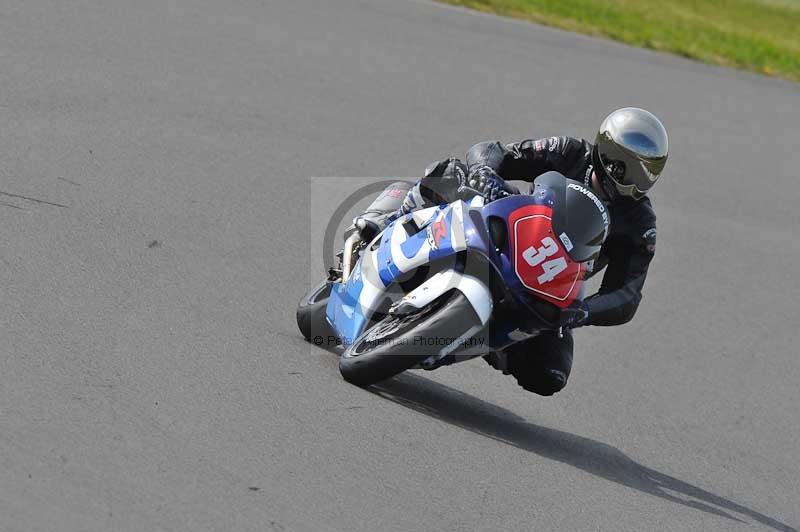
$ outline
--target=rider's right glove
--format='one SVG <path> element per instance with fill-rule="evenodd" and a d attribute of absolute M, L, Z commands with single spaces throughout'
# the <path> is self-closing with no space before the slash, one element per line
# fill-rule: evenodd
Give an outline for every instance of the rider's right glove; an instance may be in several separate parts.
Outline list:
<path fill-rule="evenodd" d="M 507 183 L 491 168 L 487 166 L 481 166 L 473 171 L 468 178 L 468 186 L 482 195 L 485 199 L 487 203 L 514 194 L 519 194 L 519 190 L 515 187 Z"/>

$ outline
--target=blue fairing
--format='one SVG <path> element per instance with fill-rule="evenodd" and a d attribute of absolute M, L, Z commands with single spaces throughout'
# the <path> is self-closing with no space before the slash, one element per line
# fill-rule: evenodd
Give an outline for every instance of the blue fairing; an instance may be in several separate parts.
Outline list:
<path fill-rule="evenodd" d="M 429 260 L 431 261 L 440 259 L 453 254 L 456 252 L 451 237 L 451 227 L 453 216 L 453 211 L 451 210 L 447 212 L 444 220 L 446 225 L 446 231 L 444 235 L 440 240 L 437 248 L 431 250 L 429 254 Z M 425 239 L 422 235 L 427 234 L 427 231 L 423 231 L 414 236 Z"/>
<path fill-rule="evenodd" d="M 404 230 L 398 227 L 399 221 L 395 221 L 383 233 L 378 254 L 379 275 L 384 286 L 388 286 L 398 278 L 403 272 L 396 264 L 397 257 L 393 257 L 392 244 L 392 238 L 394 230 Z M 438 217 L 442 209 L 440 208 L 428 219 L 419 232 L 405 239 L 399 246 L 401 252 L 406 259 L 411 259 L 419 254 L 429 238 L 427 227 Z M 453 218 L 453 212 L 451 208 L 444 217 L 445 235 L 440 240 L 437 247 L 429 251 L 427 259 L 433 261 L 454 254 L 455 250 L 451 238 L 451 226 Z"/>
<path fill-rule="evenodd" d="M 366 318 L 361 311 L 359 300 L 364 287 L 364 280 L 361 274 L 361 266 L 359 262 L 347 283 L 334 283 L 326 309 L 326 318 L 333 327 L 344 344 L 350 344 L 360 335 L 366 322 Z"/>
<path fill-rule="evenodd" d="M 462 203 L 463 226 L 453 227 L 453 223 L 461 223 L 454 215 L 453 204 L 438 207 L 414 235 L 406 236 L 406 229 L 403 225 L 411 220 L 410 215 L 396 220 L 381 234 L 378 250 L 366 251 L 346 283 L 334 283 L 326 311 L 327 318 L 344 344 L 350 344 L 363 333 L 374 307 L 374 298 L 395 282 L 399 277 L 427 263 L 453 255 L 465 249 L 485 256 L 495 267 L 511 290 L 522 290 L 521 284 L 506 255 L 497 253 L 486 228 L 488 217 L 495 216 L 507 221 L 509 213 L 523 206 L 534 204 L 540 205 L 547 204 L 550 198 L 534 194 L 508 197 L 479 208 L 471 208 Z M 362 262 L 368 259 L 370 272 L 362 272 Z M 370 283 L 369 289 L 365 291 L 365 282 Z M 373 268 L 372 264 L 377 264 L 377 273 Z M 459 242 L 453 241 L 456 234 Z M 374 281 L 364 280 L 369 276 Z"/>
<path fill-rule="evenodd" d="M 397 261 L 401 259 L 410 260 L 416 258 L 425 263 L 456 253 L 451 237 L 451 225 L 453 221 L 453 209 L 448 210 L 442 219 L 444 231 L 444 235 L 440 237 L 437 247 L 425 252 L 423 248 L 428 240 L 428 225 L 437 219 L 447 206 L 443 206 L 435 211 L 417 233 L 406 238 L 393 250 L 392 240 L 395 231 L 406 231 L 400 225 L 409 218 L 402 218 L 390 224 L 382 234 L 379 247 L 374 253 L 377 253 L 378 276 L 383 287 L 389 287 L 398 277 L 407 272 L 398 267 Z M 362 256 L 352 274 L 346 283 L 334 283 L 326 310 L 327 319 L 345 344 L 352 343 L 362 332 L 367 323 L 372 305 L 363 298 L 365 278 L 362 274 Z M 427 257 L 416 257 L 421 253 L 427 253 Z M 376 292 L 372 289 L 367 299 Z M 395 256 L 400 252 L 404 257 Z M 367 252 L 364 257 L 371 256 Z"/>
<path fill-rule="evenodd" d="M 484 227 L 488 226 L 488 219 L 493 216 L 507 221 L 511 213 L 520 208 L 530 205 L 540 205 L 553 206 L 553 197 L 548 189 L 538 189 L 534 194 L 515 195 L 488 204 L 479 210 L 471 210 L 471 218 L 476 218 L 475 223 Z M 527 293 L 527 289 L 522 284 L 514 269 L 513 265 L 506 254 L 496 253 L 492 244 L 483 245 L 492 250 L 483 252 L 494 264 L 509 289 L 513 292 Z M 482 233 L 488 237 L 487 231 L 483 229 Z"/>
<path fill-rule="evenodd" d="M 387 227 L 381 236 L 381 242 L 380 247 L 377 252 L 378 254 L 379 276 L 384 286 L 388 286 L 395 278 L 399 276 L 401 272 L 395 264 L 392 258 L 391 243 L 392 235 L 396 225 L 396 222 Z"/>

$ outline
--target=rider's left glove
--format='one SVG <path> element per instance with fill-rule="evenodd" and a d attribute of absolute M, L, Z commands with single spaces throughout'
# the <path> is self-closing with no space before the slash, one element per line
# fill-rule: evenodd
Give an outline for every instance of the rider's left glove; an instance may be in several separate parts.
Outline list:
<path fill-rule="evenodd" d="M 588 324 L 589 314 L 588 304 L 584 301 L 579 304 L 562 309 L 559 323 L 562 328 L 567 329 L 574 329 Z"/>
<path fill-rule="evenodd" d="M 478 192 L 489 202 L 514 194 L 519 194 L 519 190 L 506 182 L 493 170 L 487 166 L 481 166 L 471 173 L 468 180 L 468 187 Z"/>

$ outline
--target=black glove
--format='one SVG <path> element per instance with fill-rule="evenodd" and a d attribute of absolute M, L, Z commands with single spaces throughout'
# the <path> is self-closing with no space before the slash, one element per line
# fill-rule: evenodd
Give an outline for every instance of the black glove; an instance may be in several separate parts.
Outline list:
<path fill-rule="evenodd" d="M 468 187 L 474 190 L 483 196 L 488 203 L 513 194 L 519 194 L 519 190 L 515 187 L 507 183 L 493 170 L 487 166 L 481 166 L 471 173 L 468 180 Z"/>
<path fill-rule="evenodd" d="M 589 312 L 588 305 L 584 300 L 578 304 L 574 304 L 564 309 L 562 309 L 559 322 L 560 326 L 565 329 L 574 329 L 588 324 Z"/>

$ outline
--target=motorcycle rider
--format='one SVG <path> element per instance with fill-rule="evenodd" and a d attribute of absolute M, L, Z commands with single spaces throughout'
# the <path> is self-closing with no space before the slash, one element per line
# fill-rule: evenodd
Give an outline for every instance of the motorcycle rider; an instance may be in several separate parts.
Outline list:
<path fill-rule="evenodd" d="M 571 370 L 574 344 L 571 329 L 588 325 L 609 326 L 623 324 L 632 319 L 639 305 L 649 265 L 655 253 L 656 235 L 656 217 L 647 194 L 663 171 L 668 155 L 668 139 L 666 131 L 659 119 L 649 112 L 639 108 L 623 108 L 610 113 L 602 122 L 593 144 L 585 140 L 563 136 L 505 144 L 495 141 L 476 144 L 466 154 L 466 164 L 453 157 L 428 166 L 424 175 L 406 194 L 401 207 L 392 215 L 371 208 L 355 220 L 356 226 L 365 238 L 375 235 L 389 220 L 417 209 L 468 198 L 479 192 L 489 202 L 521 191 L 505 180 L 532 181 L 544 172 L 556 171 L 591 188 L 607 205 L 611 220 L 609 234 L 593 267 L 592 274 L 606 268 L 599 291 L 561 314 L 562 335 L 552 331 L 513 345 L 501 352 L 485 356 L 487 362 L 495 368 L 512 375 L 524 389 L 549 397 L 565 387 Z"/>

